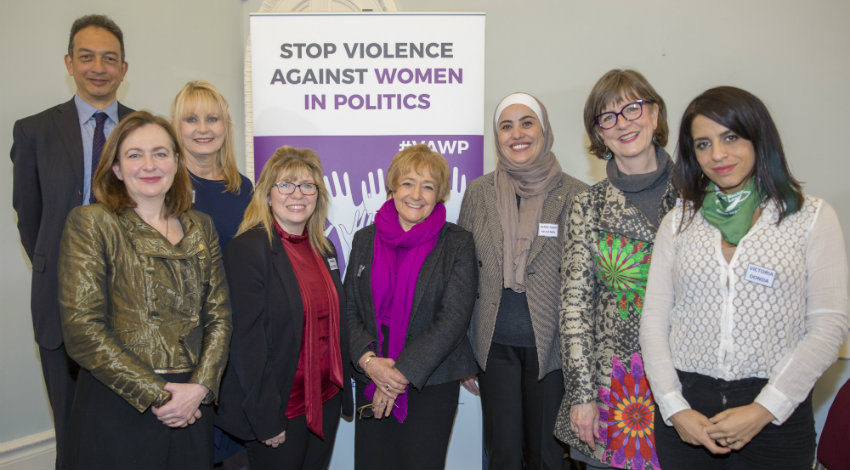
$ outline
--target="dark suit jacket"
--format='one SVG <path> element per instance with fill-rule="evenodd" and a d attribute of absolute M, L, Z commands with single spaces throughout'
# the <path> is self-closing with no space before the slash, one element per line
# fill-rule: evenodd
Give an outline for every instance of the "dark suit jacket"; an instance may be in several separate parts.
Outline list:
<path fill-rule="evenodd" d="M 18 216 L 18 227 L 22 244 L 32 264 L 31 306 L 36 342 L 47 349 L 56 349 L 63 343 L 59 317 L 57 277 L 57 263 L 59 243 L 66 217 L 72 208 L 82 204 L 84 175 L 83 147 L 77 110 L 73 98 L 67 102 L 16 122 L 13 131 L 13 144 L 10 154 L 13 164 L 13 206 Z M 119 119 L 134 111 L 118 103 Z"/>
<path fill-rule="evenodd" d="M 467 377 L 479 372 L 466 334 L 475 300 L 478 283 L 478 272 L 472 235 L 454 224 L 447 222 L 441 230 L 436 246 L 426 258 L 419 273 L 404 347 L 395 365 L 415 389 L 421 389 L 425 386 L 441 384 Z M 347 301 L 346 314 L 351 332 L 351 360 L 355 365 L 363 354 L 377 343 L 377 326 L 371 281 L 371 272 L 376 231 L 375 225 L 369 225 L 355 234 L 348 262 L 345 284 Z M 367 384 L 371 380 L 357 369 L 354 376 Z"/>
<path fill-rule="evenodd" d="M 275 436 L 287 428 L 288 422 L 285 412 L 296 372 L 302 341 L 304 314 L 300 290 L 289 258 L 278 235 L 274 233 L 270 247 L 266 230 L 258 227 L 239 235 L 226 246 L 224 258 L 225 269 L 230 287 L 233 329 L 229 362 L 222 381 L 216 425 L 242 439 L 262 441 Z M 328 260 L 334 256 L 325 257 L 325 265 L 334 281 L 340 304 L 340 342 L 344 389 L 342 413 L 353 417 L 353 403 L 351 387 L 351 366 L 345 358 L 348 347 L 348 336 L 342 313 L 346 305 L 338 268 L 331 270 Z"/>

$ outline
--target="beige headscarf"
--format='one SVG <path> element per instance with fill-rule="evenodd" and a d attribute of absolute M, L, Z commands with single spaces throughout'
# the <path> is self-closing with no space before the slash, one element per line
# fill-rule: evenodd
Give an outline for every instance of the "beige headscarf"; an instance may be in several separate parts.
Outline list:
<path fill-rule="evenodd" d="M 543 204 L 547 195 L 560 182 L 562 170 L 552 151 L 554 138 L 546 109 L 537 99 L 527 93 L 514 93 L 504 98 L 497 107 L 494 117 L 494 130 L 498 160 L 495 172 L 496 205 L 503 231 L 503 248 L 504 256 L 503 265 L 504 287 L 519 292 L 525 292 L 525 270 L 532 241 L 537 234 L 542 212 Z M 512 104 L 521 104 L 530 108 L 537 116 L 543 129 L 544 145 L 536 159 L 529 166 L 519 167 L 514 166 L 501 151 L 498 140 L 498 122 L 502 111 Z M 521 197 L 518 208 L 516 200 L 517 196 Z"/>

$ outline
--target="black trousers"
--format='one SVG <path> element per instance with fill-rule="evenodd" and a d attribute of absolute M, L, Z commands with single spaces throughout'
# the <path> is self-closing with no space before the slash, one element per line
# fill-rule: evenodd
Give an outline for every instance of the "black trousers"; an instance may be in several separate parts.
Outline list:
<path fill-rule="evenodd" d="M 77 377 L 81 368 L 68 356 L 64 345 L 60 345 L 58 349 L 49 349 L 39 346 L 39 352 L 43 375 L 49 402 L 51 407 L 54 425 L 56 446 L 56 469 L 62 469 L 66 467 L 64 460 L 66 441 L 66 433 L 73 403 Z"/>
<path fill-rule="evenodd" d="M 394 416 L 381 419 L 355 417 L 355 469 L 359 470 L 444 469 L 449 441 L 458 405 L 460 380 L 426 387 L 419 391 L 409 388 L 408 395 L 408 412 L 404 423 L 399 423 Z M 365 384 L 356 382 L 356 403 L 358 408 L 369 403 L 364 395 Z"/>
<path fill-rule="evenodd" d="M 493 343 L 490 349 L 486 371 L 479 374 L 478 381 L 481 394 L 484 446 L 489 470 L 544 469 L 559 470 L 562 464 L 565 450 L 553 435 L 556 418 L 564 392 L 563 377 L 560 370 L 549 373 L 542 380 L 538 380 L 539 371 L 536 348 L 515 347 Z"/>
<path fill-rule="evenodd" d="M 723 455 L 714 455 L 701 446 L 692 446 L 681 441 L 674 427 L 665 425 L 659 413 L 655 414 L 656 445 L 661 466 L 665 469 L 697 468 L 702 469 L 810 469 L 814 461 L 815 449 L 815 436 L 811 394 L 780 427 L 769 422 L 742 450 Z M 767 382 L 766 379 L 751 378 L 734 381 L 727 381 L 693 373 L 678 371 L 684 397 L 693 409 L 710 418 L 723 410 L 752 403 Z"/>
<path fill-rule="evenodd" d="M 310 469 L 323 470 L 328 468 L 330 463 L 340 418 L 343 392 L 339 392 L 323 404 L 322 408 L 323 418 L 322 429 L 324 440 L 307 428 L 306 415 L 302 415 L 288 420 L 285 442 L 276 448 L 268 446 L 257 440 L 247 441 L 246 446 L 251 470 L 270 469 Z"/>
<path fill-rule="evenodd" d="M 92 469 L 208 469 L 212 467 L 213 449 L 213 411 L 210 406 L 201 405 L 202 418 L 185 428 L 170 428 L 160 422 L 150 409 L 140 413 L 117 394 L 91 375 L 89 371 L 81 368 L 69 423 L 65 462 L 68 468 L 85 470 Z M 162 375 L 166 380 L 177 383 L 187 381 L 191 373 Z"/>

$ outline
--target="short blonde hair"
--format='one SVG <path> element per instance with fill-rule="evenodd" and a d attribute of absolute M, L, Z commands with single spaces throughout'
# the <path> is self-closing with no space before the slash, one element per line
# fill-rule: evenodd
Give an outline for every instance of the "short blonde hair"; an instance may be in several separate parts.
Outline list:
<path fill-rule="evenodd" d="M 388 170 L 386 178 L 387 198 L 391 198 L 393 190 L 404 176 L 412 170 L 421 175 L 427 169 L 435 180 L 436 186 L 437 202 L 444 203 L 448 198 L 450 190 L 449 181 L 449 170 L 448 163 L 442 155 L 432 150 L 424 143 L 407 147 L 395 155 Z"/>
<path fill-rule="evenodd" d="M 326 224 L 329 204 L 329 199 L 327 191 L 324 185 L 322 165 L 317 154 L 312 149 L 301 149 L 288 146 L 279 147 L 264 166 L 257 182 L 252 196 L 236 235 L 237 236 L 257 226 L 262 226 L 267 233 L 270 244 L 273 236 L 277 236 L 274 230 L 274 218 L 269 202 L 270 195 L 279 176 L 283 175 L 284 179 L 293 178 L 302 172 L 310 174 L 317 189 L 317 199 L 316 208 L 307 221 L 308 237 L 312 247 L 323 255 L 330 255 L 333 251 L 332 245 L 324 235 L 324 229 Z"/>
<path fill-rule="evenodd" d="M 202 80 L 188 82 L 175 97 L 172 105 L 171 120 L 174 128 L 179 134 L 180 122 L 196 112 L 204 106 L 218 110 L 224 123 L 225 129 L 225 135 L 220 149 L 216 157 L 216 165 L 221 168 L 225 176 L 226 185 L 225 190 L 235 194 L 240 192 L 242 180 L 236 163 L 235 156 L 232 119 L 229 113 L 229 107 L 226 100 L 212 83 Z"/>

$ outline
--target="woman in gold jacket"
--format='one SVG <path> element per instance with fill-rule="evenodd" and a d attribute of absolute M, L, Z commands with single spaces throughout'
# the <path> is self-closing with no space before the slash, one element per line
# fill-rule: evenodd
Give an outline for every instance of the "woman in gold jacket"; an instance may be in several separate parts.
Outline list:
<path fill-rule="evenodd" d="M 191 209 L 191 188 L 179 140 L 167 121 L 142 110 L 122 119 L 106 144 L 91 185 L 99 203 L 75 208 L 68 216 L 62 238 L 59 262 L 59 300 L 67 352 L 81 367 L 69 425 L 69 438 L 65 461 L 71 468 L 210 468 L 212 464 L 212 404 L 217 398 L 220 379 L 226 362 L 231 329 L 229 298 L 216 231 L 209 217 Z"/>

